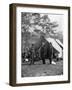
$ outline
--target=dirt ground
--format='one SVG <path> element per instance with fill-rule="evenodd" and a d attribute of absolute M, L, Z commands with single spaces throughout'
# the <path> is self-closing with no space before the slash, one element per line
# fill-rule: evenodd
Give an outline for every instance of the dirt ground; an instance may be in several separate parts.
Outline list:
<path fill-rule="evenodd" d="M 42 64 L 42 61 L 36 62 L 35 61 L 34 65 L 28 65 L 22 64 L 22 74 L 21 72 L 22 77 L 31 77 L 44 76 L 49 76 L 58 75 L 62 75 L 63 73 L 63 61 L 62 60 L 58 61 L 57 61 L 55 65 L 53 64 L 49 64 L 48 60 L 46 60 L 46 64 L 44 64 L 46 65 Z"/>

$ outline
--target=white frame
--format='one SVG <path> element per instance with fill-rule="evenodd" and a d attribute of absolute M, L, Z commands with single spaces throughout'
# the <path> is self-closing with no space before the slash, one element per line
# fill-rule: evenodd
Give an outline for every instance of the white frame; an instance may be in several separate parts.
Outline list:
<path fill-rule="evenodd" d="M 47 9 L 43 8 L 35 8 L 29 7 L 31 8 L 27 7 L 17 7 L 16 10 L 16 24 L 17 22 L 16 29 L 16 33 L 17 31 L 16 36 L 16 40 L 17 38 L 16 44 L 17 42 L 16 51 L 16 83 L 28 83 L 43 82 L 47 82 L 62 81 L 67 81 L 68 79 L 68 10 L 60 9 L 54 9 L 50 8 L 52 9 L 48 8 L 50 9 L 46 8 Z M 64 28 L 63 32 L 64 38 L 63 36 L 64 44 L 64 49 L 63 64 L 63 72 L 64 74 L 60 76 L 51 76 L 37 77 L 23 77 L 25 78 L 21 77 L 21 12 L 33 12 L 37 13 L 35 12 L 40 13 L 54 13 L 55 15 L 55 13 L 59 14 L 63 14 L 64 16 L 64 25 L 63 29 Z"/>

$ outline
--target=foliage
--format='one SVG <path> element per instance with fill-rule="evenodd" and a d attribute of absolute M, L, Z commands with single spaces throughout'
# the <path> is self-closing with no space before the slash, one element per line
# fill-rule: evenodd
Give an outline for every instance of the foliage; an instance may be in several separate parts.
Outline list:
<path fill-rule="evenodd" d="M 49 18 L 48 14 L 44 14 L 34 13 L 26 13 L 22 12 L 21 15 L 21 28 L 22 36 L 23 40 L 21 40 L 25 42 L 24 43 L 22 46 L 26 45 L 25 46 L 25 47 L 29 45 L 28 41 L 33 35 L 37 35 L 37 33 L 40 37 L 42 36 L 46 37 L 45 36 L 49 37 L 54 36 L 55 38 L 55 33 L 56 35 L 54 28 L 57 27 L 58 27 L 58 26 L 57 22 L 51 22 L 50 18 Z"/>
<path fill-rule="evenodd" d="M 44 34 L 42 33 L 50 35 L 51 34 L 55 34 L 53 28 L 58 27 L 58 24 L 55 22 L 51 22 L 50 17 L 49 19 L 48 15 L 44 14 L 34 13 L 23 13 L 22 11 L 22 20 L 21 18 L 22 22 L 22 32 L 26 32 L 27 31 L 32 33 L 33 32 L 39 33 L 42 34 L 40 33 Z"/>

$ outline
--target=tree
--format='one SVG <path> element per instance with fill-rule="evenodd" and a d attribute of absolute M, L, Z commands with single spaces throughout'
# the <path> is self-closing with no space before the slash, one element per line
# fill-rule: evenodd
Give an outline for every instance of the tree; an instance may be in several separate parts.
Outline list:
<path fill-rule="evenodd" d="M 57 31 L 53 28 L 59 27 L 58 26 L 57 22 L 51 22 L 50 18 L 49 18 L 48 14 L 44 14 L 34 13 L 26 13 L 22 12 L 21 17 L 21 31 L 24 38 L 23 38 L 25 42 L 25 46 L 28 46 L 28 38 L 29 40 L 31 36 L 36 33 L 36 34 L 40 34 L 38 35 L 45 37 L 46 36 L 50 37 L 54 36 L 54 38 L 56 34 L 55 31 Z"/>

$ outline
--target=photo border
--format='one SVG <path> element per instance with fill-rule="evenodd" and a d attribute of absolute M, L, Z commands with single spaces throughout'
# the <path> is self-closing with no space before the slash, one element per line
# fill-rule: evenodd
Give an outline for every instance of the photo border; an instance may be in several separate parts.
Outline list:
<path fill-rule="evenodd" d="M 55 6 L 45 5 L 41 5 L 27 4 L 21 4 L 13 3 L 15 4 L 10 4 L 9 8 L 10 6 L 9 10 L 10 8 L 10 35 L 9 33 L 10 37 L 10 50 L 9 48 L 10 52 L 10 63 L 9 61 L 10 68 L 9 71 L 10 69 L 9 80 L 9 84 L 12 86 L 23 86 L 38 85 L 53 84 L 68 83 L 70 82 L 70 7 L 62 6 Z M 68 80 L 66 81 L 59 81 L 47 82 L 43 82 L 29 83 L 16 83 L 16 8 L 19 7 L 30 7 L 34 8 L 32 7 L 39 8 L 44 8 L 59 9 L 63 9 L 68 10 Z"/>

